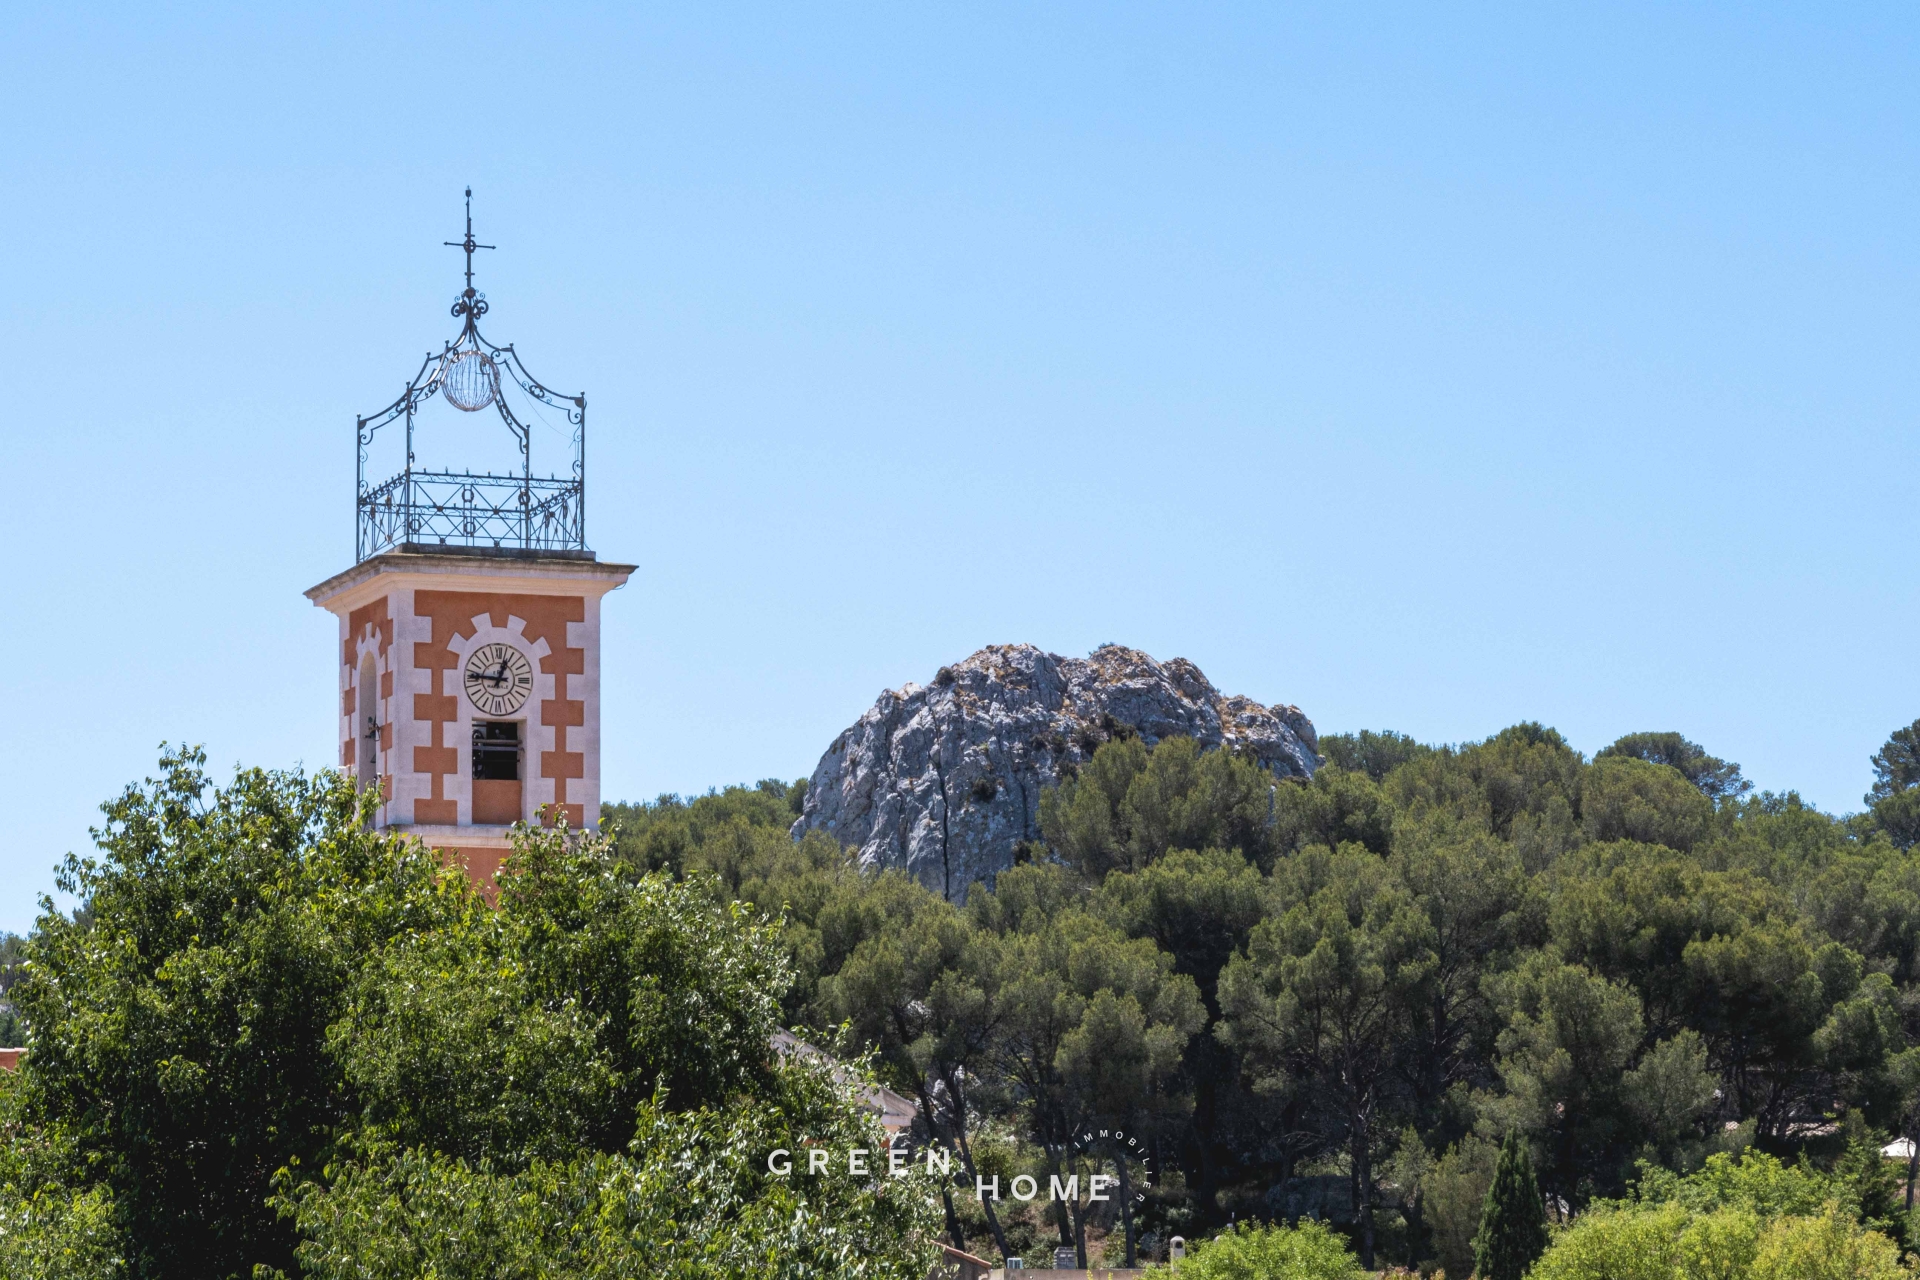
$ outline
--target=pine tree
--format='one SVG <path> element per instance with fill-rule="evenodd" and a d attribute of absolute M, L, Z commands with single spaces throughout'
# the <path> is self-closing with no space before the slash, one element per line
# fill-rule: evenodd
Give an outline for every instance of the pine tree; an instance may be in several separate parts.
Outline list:
<path fill-rule="evenodd" d="M 1476 1271 L 1481 1280 L 1521 1280 L 1534 1261 L 1543 1253 L 1549 1240 L 1542 1197 L 1539 1191 L 1527 1146 L 1517 1132 L 1509 1132 L 1502 1146 L 1493 1181 L 1488 1190 L 1475 1247 Z"/>

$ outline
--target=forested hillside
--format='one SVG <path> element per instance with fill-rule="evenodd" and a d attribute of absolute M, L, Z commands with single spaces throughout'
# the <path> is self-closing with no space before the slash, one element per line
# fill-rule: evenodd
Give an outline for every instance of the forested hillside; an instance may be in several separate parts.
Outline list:
<path fill-rule="evenodd" d="M 530 1275 L 735 1277 L 777 1260 L 787 1273 L 923 1277 L 935 1231 L 978 1253 L 1043 1258 L 1063 1243 L 1092 1264 L 1158 1256 L 1173 1233 L 1204 1241 L 1230 1222 L 1331 1222 L 1367 1266 L 1427 1263 L 1516 1280 L 1554 1232 L 1533 1273 L 1559 1280 L 1710 1274 L 1741 1280 L 1898 1276 L 1917 1241 L 1901 1169 L 1880 1151 L 1920 1127 L 1920 723 L 1887 741 L 1864 813 L 1840 819 L 1747 786 L 1736 767 L 1671 734 L 1633 735 L 1588 760 L 1536 724 L 1466 746 L 1431 748 L 1390 733 L 1322 738 L 1325 765 L 1307 781 L 1180 737 L 1105 741 L 1038 801 L 1040 833 L 996 879 L 953 903 L 896 870 L 876 874 L 823 834 L 789 835 L 805 788 L 780 782 L 606 810 L 611 836 L 527 830 L 490 899 L 416 840 L 368 829 L 373 800 L 340 777 L 243 770 L 216 788 L 189 751 L 106 806 L 96 854 L 60 869 L 78 911 L 46 910 L 30 937 L 0 949 L 4 1026 L 29 1045 L 18 1070 L 0 1075 L 0 1274 L 90 1277 Z M 783 1024 L 919 1103 L 914 1149 L 950 1156 L 951 1178 L 854 1167 L 884 1144 L 860 1074 L 773 1049 Z M 1235 1251 L 1330 1248 L 1334 1237 L 1280 1227 L 1190 1258 L 1194 1275 L 1233 1274 Z"/>
<path fill-rule="evenodd" d="M 712 872 L 714 889 L 773 916 L 798 979 L 784 998 L 788 1022 L 873 1057 L 883 1079 L 921 1104 L 929 1141 L 951 1148 L 965 1176 L 947 1197 L 945 1225 L 957 1244 L 1003 1254 L 1104 1237 L 1116 1263 L 1138 1239 L 1200 1233 L 1232 1218 L 1318 1215 L 1346 1225 L 1366 1262 L 1437 1260 L 1464 1276 L 1501 1137 L 1512 1130 L 1528 1139 L 1542 1189 L 1559 1214 L 1625 1191 L 1643 1160 L 1688 1174 L 1714 1153 L 1754 1145 L 1866 1178 L 1863 1213 L 1894 1210 L 1869 1145 L 1920 1124 L 1920 854 L 1920 724 L 1896 734 L 1879 757 L 1868 813 L 1836 819 L 1789 795 L 1753 794 L 1736 767 L 1671 734 L 1636 734 L 1586 760 L 1550 729 L 1527 723 L 1470 746 L 1430 748 L 1389 732 L 1323 738 L 1326 765 L 1312 780 L 1278 779 L 1247 761 L 1179 739 L 1111 741 L 1041 803 L 1044 844 L 1022 850 L 1023 863 L 954 906 L 896 873 L 864 873 L 825 837 L 788 838 L 802 788 L 779 783 L 606 810 L 626 859 L 670 872 Z M 1144 1194 L 1079 1214 L 972 1195 L 973 1176 L 1117 1166 Z M 1117 1164 L 1081 1139 L 1104 1128 L 1145 1139 Z"/>

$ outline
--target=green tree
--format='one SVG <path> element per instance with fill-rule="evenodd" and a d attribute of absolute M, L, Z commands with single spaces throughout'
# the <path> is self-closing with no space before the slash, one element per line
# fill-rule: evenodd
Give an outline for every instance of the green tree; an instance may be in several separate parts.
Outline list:
<path fill-rule="evenodd" d="M 117 1222 L 111 1189 L 88 1177 L 87 1163 L 66 1126 L 30 1123 L 25 1114 L 25 1091 L 17 1073 L 0 1072 L 0 1277 L 34 1277 L 38 1280 L 118 1280 L 126 1274 L 123 1255 L 125 1240 Z"/>
<path fill-rule="evenodd" d="M 302 1182 L 278 1200 L 300 1228 L 299 1274 L 318 1280 L 414 1280 L 422 1276 L 526 1277 L 557 1276 L 612 1280 L 642 1275 L 680 1280 L 731 1280 L 744 1274 L 794 1280 L 823 1274 L 865 1280 L 922 1280 L 934 1262 L 926 1175 L 849 1177 L 844 1166 L 824 1174 L 807 1174 L 800 1162 L 785 1176 L 768 1170 L 769 1149 L 800 1149 L 810 1139 L 840 1154 L 856 1149 L 885 1153 L 883 1137 L 823 1071 L 797 1064 L 785 1073 L 782 1102 L 675 1113 L 644 1104 L 630 1145 L 621 1153 L 593 1153 L 509 1170 L 416 1147 L 363 1149 L 330 1183 Z"/>
<path fill-rule="evenodd" d="M 1638 1000 L 1631 990 L 1542 952 L 1531 955 L 1517 970 L 1497 981 L 1498 999 L 1509 1020 L 1498 1041 L 1500 1074 L 1508 1093 L 1491 1105 L 1494 1113 L 1540 1141 L 1546 1152 L 1547 1185 L 1568 1199 L 1584 1198 L 1586 1184 L 1617 1185 L 1636 1135 L 1624 1095 L 1624 1076 L 1640 1045 L 1643 1027 Z"/>
<path fill-rule="evenodd" d="M 1146 1273 L 1153 1280 L 1271 1280 L 1365 1280 L 1346 1242 L 1323 1223 L 1304 1221 L 1297 1226 L 1241 1224 L 1215 1238 L 1197 1243 L 1179 1267 L 1159 1266 Z"/>
<path fill-rule="evenodd" d="M 1692 1275 L 1712 1275 L 1718 1280 L 1747 1280 L 1758 1235 L 1758 1220 L 1733 1212 L 1699 1220 L 1678 1205 L 1638 1207 L 1599 1206 L 1580 1216 L 1540 1258 L 1528 1280 L 1673 1280 L 1690 1274 L 1683 1268 L 1691 1259 L 1718 1264 L 1711 1270 L 1693 1270 Z"/>
<path fill-rule="evenodd" d="M 1858 1222 L 1907 1247 L 1911 1244 L 1909 1220 L 1902 1203 L 1902 1181 L 1895 1165 L 1882 1154 L 1887 1135 L 1871 1128 L 1859 1110 L 1848 1111 L 1841 1127 L 1848 1144 L 1832 1168 L 1834 1179 L 1846 1188 Z"/>
<path fill-rule="evenodd" d="M 1380 855 L 1391 849 L 1394 809 L 1382 787 L 1365 773 L 1351 772 L 1330 765 L 1319 769 L 1311 781 L 1294 778 L 1284 779 L 1274 792 L 1271 843 L 1277 855 L 1287 855 L 1312 846 L 1336 847 L 1350 841 Z M 1260 858 L 1262 866 L 1271 866 L 1272 857 Z"/>
<path fill-rule="evenodd" d="M 1752 784 L 1741 776 L 1739 765 L 1713 757 L 1697 744 L 1674 732 L 1643 732 L 1625 735 L 1596 754 L 1596 761 L 1610 757 L 1626 757 L 1673 768 L 1714 802 L 1735 797 L 1750 791 Z"/>
<path fill-rule="evenodd" d="M 1520 1280 L 1547 1247 L 1548 1235 L 1544 1206 L 1525 1141 L 1517 1132 L 1509 1132 L 1504 1140 L 1487 1196 L 1475 1244 L 1476 1273 L 1484 1280 Z"/>
<path fill-rule="evenodd" d="M 1384 781 L 1388 774 L 1404 764 L 1431 754 L 1434 748 L 1419 743 L 1409 736 L 1388 730 L 1379 732 L 1363 731 L 1352 734 L 1322 735 L 1319 740 L 1320 753 L 1327 763 L 1347 772 L 1364 773 L 1376 783 Z"/>
<path fill-rule="evenodd" d="M 875 1051 L 881 1080 L 916 1100 L 931 1137 L 959 1155 L 969 1188 L 979 1174 L 969 1137 L 968 1080 L 985 1065 L 997 1021 L 982 984 L 982 947 L 964 915 L 943 899 L 895 870 L 878 879 L 875 893 L 894 904 L 887 927 L 862 940 L 838 972 L 821 982 L 819 1005 L 825 1015 L 848 1026 L 859 1043 Z M 956 1248 L 968 1248 L 948 1185 L 940 1187 L 949 1233 Z M 992 1200 L 980 1200 L 994 1243 L 1004 1257 L 1011 1251 Z"/>
<path fill-rule="evenodd" d="M 1627 1109 L 1639 1123 L 1641 1138 L 1661 1160 L 1677 1165 L 1694 1163 L 1704 1138 L 1703 1124 L 1716 1108 L 1719 1077 L 1711 1068 L 1703 1042 L 1696 1032 L 1684 1030 L 1655 1044 L 1620 1081 Z"/>
<path fill-rule="evenodd" d="M 329 1029 L 347 1010 L 362 968 L 392 940 L 450 926 L 473 907 L 473 894 L 419 845 L 366 832 L 353 789 L 326 777 L 243 769 L 226 788 L 211 788 L 198 750 L 164 753 L 160 774 L 106 805 L 97 858 L 67 858 L 57 883 L 89 906 L 82 919 L 63 916 L 47 901 L 27 949 L 30 965 L 13 993 L 34 1034 L 19 1080 L 24 1122 L 61 1135 L 109 1202 L 131 1277 L 249 1276 L 255 1264 L 291 1269 L 296 1231 L 267 1206 L 275 1170 L 293 1163 L 322 1168 L 353 1108 L 343 1067 L 329 1048 Z"/>
<path fill-rule="evenodd" d="M 1759 1236 L 1751 1273 L 1752 1280 L 1899 1280 L 1913 1273 L 1901 1262 L 1898 1245 L 1876 1232 L 1866 1230 L 1831 1209 L 1821 1214 L 1768 1222 Z"/>
<path fill-rule="evenodd" d="M 1870 760 L 1876 781 L 1865 798 L 1869 804 L 1911 788 L 1920 781 L 1920 719 L 1907 726 L 1893 731 L 1884 745 Z"/>
<path fill-rule="evenodd" d="M 1533 722 L 1509 727 L 1483 742 L 1442 749 L 1411 761 L 1388 776 L 1385 791 L 1402 815 L 1418 818 L 1437 813 L 1479 828 L 1500 839 L 1513 841 L 1532 871 L 1541 869 L 1574 840 L 1585 765 L 1557 732 Z"/>
<path fill-rule="evenodd" d="M 1870 816 L 1893 844 L 1902 849 L 1909 849 L 1920 843 L 1920 789 L 1908 787 L 1873 802 Z"/>
<path fill-rule="evenodd" d="M 1884 1067 L 1893 1104 L 1892 1109 L 1896 1131 L 1911 1143 L 1904 1181 L 1904 1210 L 1910 1213 L 1914 1208 L 1916 1185 L 1920 1183 L 1920 1130 L 1920 1048 L 1909 1048 L 1889 1058 Z"/>
<path fill-rule="evenodd" d="M 1105 989 L 1095 992 L 1077 1026 L 1062 1039 L 1057 1060 L 1063 1083 L 1077 1099 L 1079 1113 L 1125 1131 L 1151 1130 L 1185 1100 L 1168 1100 L 1159 1087 L 1171 1076 L 1187 1039 L 1200 1029 L 1199 1017 L 1193 1016 L 1176 1025 L 1153 1026 L 1136 998 Z M 1115 1157 L 1122 1220 L 1124 1265 L 1135 1265 L 1137 1244 L 1133 1217 L 1131 1175 L 1125 1151 Z M 1076 1245 L 1084 1257 L 1084 1223 L 1076 1223 Z"/>
<path fill-rule="evenodd" d="M 1698 940 L 1733 936 L 1791 908 L 1766 882 L 1741 874 L 1710 871 L 1693 858 L 1658 846 L 1622 842 L 1588 845 L 1558 864 L 1544 886 L 1551 886 L 1550 934 L 1565 958 L 1636 990 L 1654 1033 L 1666 1035 L 1688 1024 L 1691 1009 L 1686 949 Z"/>
<path fill-rule="evenodd" d="M 1149 939 L 1174 959 L 1176 970 L 1192 978 L 1211 1009 L 1215 1004 L 1219 974 L 1234 953 L 1243 946 L 1264 910 L 1261 875 L 1242 855 L 1235 851 L 1214 849 L 1201 852 L 1177 849 L 1139 872 L 1110 874 L 1094 896 L 1095 910 L 1130 937 Z"/>
<path fill-rule="evenodd" d="M 1232 961 L 1221 976 L 1220 996 L 1224 1017 L 1215 1034 L 1241 1054 L 1249 1074 L 1280 1082 L 1292 1077 L 1322 1100 L 1343 1126 L 1353 1200 L 1360 1218 L 1362 1263 L 1371 1268 L 1375 1252 L 1374 1159 L 1386 1132 L 1384 1110 L 1397 1051 L 1404 1045 L 1414 1010 L 1424 1007 L 1433 967 L 1430 924 L 1381 859 L 1350 845 L 1339 852 L 1301 855 L 1276 868 L 1278 911 L 1254 929 L 1247 951 Z"/>
<path fill-rule="evenodd" d="M 500 887 L 498 910 L 471 910 L 433 936 L 395 940 L 329 1038 L 363 1105 L 322 1181 L 287 1175 L 279 1201 L 305 1234 L 300 1265 L 320 1275 L 529 1274 L 728 1276 L 778 1257 L 797 1274 L 835 1272 L 900 1278 L 925 1265 L 925 1180 L 904 1185 L 883 1172 L 866 1181 L 781 1176 L 766 1166 L 769 1151 L 827 1141 L 883 1153 L 885 1140 L 854 1100 L 863 1078 L 771 1049 L 788 980 L 778 928 L 738 901 L 723 904 L 705 872 L 679 880 L 632 867 L 607 840 L 554 830 L 522 831 Z"/>
<path fill-rule="evenodd" d="M 1819 1034 L 1835 1004 L 1856 994 L 1861 976 L 1859 959 L 1838 944 L 1811 939 L 1798 923 L 1769 921 L 1730 935 L 1689 942 L 1684 958 L 1690 1016 L 1720 1066 L 1739 1114 L 1756 1118 L 1763 1134 L 1785 1133 L 1799 1116 L 1819 1109 L 1820 1095 L 1833 1087 L 1823 1067 Z"/>
<path fill-rule="evenodd" d="M 1667 1038 L 1688 1027 L 1699 1034 L 1724 1085 L 1728 1118 L 1756 1118 L 1764 1135 L 1775 1135 L 1828 1107 L 1837 1083 L 1827 1065 L 1841 1065 L 1818 1038 L 1837 1004 L 1854 998 L 1863 979 L 1864 959 L 1843 945 L 1824 939 L 1787 890 L 1745 869 L 1708 869 L 1699 856 L 1653 846 L 1621 842 L 1588 846 L 1558 863 L 1552 875 L 1551 932 L 1563 955 L 1607 978 L 1628 984 L 1642 999 L 1648 1040 Z M 1804 903 L 1835 915 L 1835 905 L 1808 890 L 1827 881 L 1781 872 Z M 1717 847 L 1715 857 L 1746 860 L 1739 839 Z"/>
<path fill-rule="evenodd" d="M 1020 1100 L 1027 1131 L 1046 1156 L 1050 1172 L 1060 1173 L 1076 1136 L 1090 1121 L 1125 1122 L 1158 1100 L 1154 1096 L 1178 1064 L 1187 1043 L 1204 1025 L 1204 1011 L 1192 978 L 1174 972 L 1172 959 L 1146 939 L 1130 939 L 1093 914 L 1067 888 L 1064 868 L 1027 865 L 1002 873 L 992 894 L 976 886 L 968 907 L 977 930 L 992 935 L 989 994 L 1000 1015 L 994 1050 L 998 1073 L 1011 1084 Z M 1058 1216 L 1062 1244 L 1073 1245 L 1085 1264 L 1084 1222 L 1076 1202 Z"/>
<path fill-rule="evenodd" d="M 1420 1183 L 1422 1213 L 1431 1232 L 1435 1254 L 1449 1276 L 1470 1276 L 1475 1260 L 1474 1245 L 1501 1148 L 1476 1134 L 1468 1134 L 1436 1161 Z"/>
<path fill-rule="evenodd" d="M 1582 806 L 1584 831 L 1591 841 L 1629 840 L 1687 851 L 1709 834 L 1713 816 L 1712 801 L 1676 769 L 1624 755 L 1597 760 L 1584 776 Z"/>
<path fill-rule="evenodd" d="M 676 1110 L 720 1105 L 768 1090 L 773 1066 L 767 1047 L 779 1026 L 779 993 L 789 979 L 775 929 L 738 905 L 722 906 L 698 879 L 678 883 L 660 874 L 631 874 L 607 841 L 552 829 L 523 832 L 501 883 L 497 911 L 466 895 L 461 913 L 432 932 L 400 936 L 375 950 L 327 1039 L 359 1103 L 361 1120 L 396 1140 L 464 1159 L 488 1159 L 513 1165 L 584 1149 L 618 1152 L 629 1142 L 637 1108 L 664 1089 Z"/>
<path fill-rule="evenodd" d="M 1499 1027 L 1488 995 L 1489 979 L 1510 965 L 1513 951 L 1524 942 L 1531 910 L 1527 877 L 1513 846 L 1476 832 L 1460 836 L 1444 824 L 1428 821 L 1405 828 L 1391 866 L 1428 920 L 1433 964 L 1422 1005 L 1412 1011 L 1411 1041 L 1405 1063 L 1414 1095 L 1427 1116 L 1436 1116 L 1449 1091 L 1477 1084 L 1483 1075 L 1482 1049 Z"/>
<path fill-rule="evenodd" d="M 1136 737 L 1109 742 L 1098 748 L 1076 777 L 1042 793 L 1038 816 L 1042 835 L 1056 855 L 1090 881 L 1098 884 L 1111 871 L 1140 871 L 1174 849 L 1236 848 L 1255 861 L 1268 857 L 1274 778 L 1268 771 L 1226 749 L 1203 751 L 1193 739 L 1176 735 L 1149 748 Z"/>
<path fill-rule="evenodd" d="M 1700 1171 L 1684 1177 L 1663 1169 L 1648 1169 L 1630 1200 L 1596 1203 L 1556 1237 L 1530 1274 L 1530 1280 L 1670 1280 L 1675 1277 L 1712 1277 L 1719 1280 L 1890 1280 L 1913 1274 L 1900 1262 L 1898 1245 L 1859 1223 L 1860 1205 L 1848 1180 L 1751 1150 L 1738 1158 L 1723 1153 L 1711 1156 Z"/>
<path fill-rule="evenodd" d="M 1875 820 L 1897 846 L 1907 849 L 1920 841 L 1920 792 L 1914 784 L 1920 783 L 1920 720 L 1895 731 L 1871 760 L 1876 782 L 1864 798 Z"/>
<path fill-rule="evenodd" d="M 1173 959 L 1175 970 L 1196 982 L 1211 1026 L 1219 1017 L 1218 976 L 1232 955 L 1243 946 L 1266 908 L 1262 876 L 1239 852 L 1175 850 L 1138 873 L 1112 873 L 1094 896 L 1094 910 L 1129 936 L 1147 938 Z M 1185 1170 L 1193 1196 L 1204 1204 L 1213 1196 L 1224 1172 L 1216 1154 L 1228 1145 L 1243 1097 L 1236 1082 L 1232 1053 L 1212 1035 L 1199 1035 L 1188 1044 L 1182 1072 L 1193 1106 L 1184 1135 L 1170 1124 L 1156 1128 L 1156 1135 L 1192 1153 Z"/>
<path fill-rule="evenodd" d="M 734 786 L 689 799 L 668 795 L 650 804 L 602 805 L 603 824 L 612 834 L 620 863 L 638 872 L 657 870 L 682 878 L 691 876 L 710 886 L 719 902 L 743 901 L 784 922 L 780 936 L 795 977 L 783 1000 L 783 1018 L 796 1023 L 808 1016 L 820 977 L 836 971 L 860 940 L 882 926 L 874 904 L 866 901 L 870 885 L 848 851 L 818 831 L 793 840 L 790 831 L 805 793 L 805 780 L 789 784 L 771 778 L 752 787 Z"/>
<path fill-rule="evenodd" d="M 1701 1169 L 1684 1176 L 1665 1168 L 1647 1168 L 1632 1192 L 1631 1201 L 1647 1205 L 1673 1203 L 1700 1214 L 1730 1207 L 1765 1217 L 1818 1214 L 1827 1203 L 1838 1204 L 1851 1213 L 1858 1209 L 1849 1186 L 1805 1162 L 1789 1163 L 1764 1152 L 1749 1150 L 1740 1154 L 1716 1153 L 1708 1158 Z"/>
<path fill-rule="evenodd" d="M 741 1258 L 797 1257 L 821 1270 L 903 1277 L 925 1274 L 926 1185 L 919 1180 L 804 1188 L 767 1181 L 766 1151 L 819 1136 L 880 1146 L 879 1131 L 854 1100 L 862 1078 L 779 1057 L 770 1046 L 789 976 L 777 928 L 740 903 L 722 904 L 704 874 L 682 882 L 628 863 L 603 839 L 555 829 L 521 833 L 491 910 L 457 871 L 415 841 L 369 832 L 365 800 L 342 779 L 242 770 L 228 788 L 210 787 L 197 751 L 166 754 L 161 775 L 107 806 L 98 859 L 68 859 L 60 885 L 87 904 L 75 918 L 46 909 L 28 945 L 27 975 L 15 989 L 34 1036 L 21 1072 L 0 1086 L 6 1140 L 0 1165 L 0 1255 L 12 1274 L 48 1274 L 47 1258 L 95 1276 L 419 1275 L 423 1268 L 494 1274 L 621 1274 L 652 1253 L 680 1259 L 660 1274 L 737 1275 Z M 689 1170 L 698 1167 L 714 1189 L 711 1200 L 686 1202 Z"/>
<path fill-rule="evenodd" d="M 1112 870 L 1131 864 L 1133 840 L 1125 815 L 1126 798 L 1135 779 L 1145 770 L 1150 750 L 1137 737 L 1129 737 L 1098 746 L 1078 773 L 1042 793 L 1038 807 L 1041 832 L 1055 855 L 1089 879 L 1099 880 Z"/>
<path fill-rule="evenodd" d="M 612 833 L 621 859 L 644 870 L 664 870 L 676 873 L 692 870 L 718 871 L 723 854 L 707 852 L 709 846 L 724 843 L 740 831 L 788 830 L 799 816 L 807 781 L 786 782 L 768 778 L 751 787 L 731 786 L 691 798 L 665 794 L 651 803 L 603 804 L 600 817 L 605 830 Z"/>

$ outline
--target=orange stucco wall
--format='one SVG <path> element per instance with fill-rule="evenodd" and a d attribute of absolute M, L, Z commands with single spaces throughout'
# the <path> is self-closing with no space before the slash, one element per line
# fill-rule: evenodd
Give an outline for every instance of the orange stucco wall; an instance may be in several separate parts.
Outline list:
<path fill-rule="evenodd" d="M 449 863 L 459 865 L 465 872 L 469 881 L 490 905 L 496 904 L 498 890 L 496 880 L 500 867 L 511 854 L 511 850 L 494 848 L 443 848 L 437 850 Z"/>
<path fill-rule="evenodd" d="M 423 590 L 414 593 L 414 613 L 431 623 L 431 639 L 414 643 L 413 666 L 434 672 L 434 689 L 442 687 L 440 672 L 452 669 L 458 661 L 448 644 L 456 638 L 470 638 L 474 632 L 472 619 L 485 613 L 493 626 L 505 628 L 510 615 L 522 619 L 528 643 L 545 640 L 549 651 L 540 661 L 540 671 L 553 677 L 557 696 L 539 703 L 539 723 L 554 730 L 555 750 L 542 751 L 530 772 L 553 781 L 556 804 L 564 808 L 569 823 L 577 827 L 584 821 L 584 806 L 567 798 L 567 780 L 584 777 L 584 753 L 569 746 L 568 729 L 585 725 L 585 701 L 566 697 L 569 676 L 585 673 L 585 650 L 568 644 L 567 624 L 586 621 L 586 601 L 580 597 Z M 413 770 L 431 776 L 431 798 L 415 799 L 413 821 L 424 824 L 456 823 L 456 803 L 445 795 L 445 779 L 459 772 L 458 743 L 449 739 L 457 722 L 457 704 L 451 695 L 414 694 L 414 718 L 430 725 L 430 745 L 414 748 Z"/>

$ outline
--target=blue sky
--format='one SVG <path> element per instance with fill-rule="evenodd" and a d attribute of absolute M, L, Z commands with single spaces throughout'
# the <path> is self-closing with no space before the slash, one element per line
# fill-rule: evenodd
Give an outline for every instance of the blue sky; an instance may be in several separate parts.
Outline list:
<path fill-rule="evenodd" d="M 1196 661 L 1223 690 L 1300 704 L 1323 731 L 1386 727 L 1453 742 L 1538 718 L 1590 753 L 1628 730 L 1674 728 L 1830 810 L 1858 808 L 1876 745 L 1920 712 L 1912 537 L 1917 462 L 1919 12 L 1908 6 L 993 6 L 125 6 L 14 5 L 0 48 L 0 339 L 7 359 L 4 634 L 13 731 L 0 738 L 0 928 L 25 929 L 60 854 L 85 848 L 98 803 L 150 769 L 161 740 L 204 742 L 217 769 L 331 761 L 333 622 L 300 594 L 352 560 L 352 417 L 383 405 L 452 329 L 462 186 L 472 184 L 490 337 L 516 343 L 540 378 L 590 395 L 589 541 L 640 569 L 605 605 L 605 793 L 619 799 L 802 773 L 876 695 L 991 642 L 1026 641 L 1074 655 L 1110 640 Z"/>

